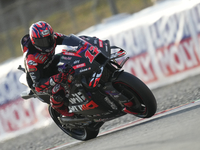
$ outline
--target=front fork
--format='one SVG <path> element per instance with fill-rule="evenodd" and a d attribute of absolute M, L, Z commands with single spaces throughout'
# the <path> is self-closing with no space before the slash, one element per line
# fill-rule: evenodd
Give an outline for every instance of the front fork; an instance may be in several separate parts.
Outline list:
<path fill-rule="evenodd" d="M 107 82 L 103 88 L 104 92 L 108 95 L 113 99 L 119 103 L 122 108 L 124 108 L 124 103 L 128 103 L 129 101 L 129 99 L 123 95 L 123 94 L 119 92 L 113 87 L 112 82 L 109 82 L 108 84 Z"/>
<path fill-rule="evenodd" d="M 134 98 L 133 96 L 131 99 L 130 99 L 125 96 L 120 92 L 114 88 L 112 82 L 109 82 L 108 84 L 107 82 L 103 88 L 104 92 L 111 97 L 113 97 L 111 98 L 118 102 L 122 108 L 122 110 L 123 112 L 135 115 L 136 115 L 139 113 L 131 111 L 131 108 L 134 107 L 134 103 L 132 102 Z"/>

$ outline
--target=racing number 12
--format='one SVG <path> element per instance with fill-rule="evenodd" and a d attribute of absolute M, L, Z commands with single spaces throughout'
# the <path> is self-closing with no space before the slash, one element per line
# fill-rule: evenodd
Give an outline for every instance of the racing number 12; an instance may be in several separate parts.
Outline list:
<path fill-rule="evenodd" d="M 94 59 L 97 55 L 99 52 L 97 47 L 91 46 L 85 53 L 85 57 L 88 58 L 90 63 L 92 63 Z"/>

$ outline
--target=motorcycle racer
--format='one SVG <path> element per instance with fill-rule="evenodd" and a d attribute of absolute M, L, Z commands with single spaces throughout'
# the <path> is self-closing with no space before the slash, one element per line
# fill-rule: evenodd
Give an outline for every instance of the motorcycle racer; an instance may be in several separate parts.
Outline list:
<path fill-rule="evenodd" d="M 64 87 L 59 84 L 66 81 L 70 86 L 72 75 L 73 77 L 74 72 L 73 68 L 69 68 L 65 73 L 58 72 L 57 64 L 60 58 L 58 55 L 54 55 L 55 53 L 55 48 L 57 45 L 61 45 L 64 39 L 68 39 L 69 46 L 75 46 L 71 40 L 67 36 L 53 31 L 53 28 L 49 24 L 44 21 L 41 21 L 34 23 L 30 26 L 29 30 L 29 34 L 26 34 L 21 40 L 21 46 L 23 53 L 26 73 L 30 75 L 33 83 L 32 85 L 37 92 L 42 92 L 50 94 L 50 102 L 52 107 L 59 113 L 64 116 L 71 117 L 75 114 L 68 112 L 68 107 L 63 103 L 68 99 L 64 96 L 66 95 Z"/>

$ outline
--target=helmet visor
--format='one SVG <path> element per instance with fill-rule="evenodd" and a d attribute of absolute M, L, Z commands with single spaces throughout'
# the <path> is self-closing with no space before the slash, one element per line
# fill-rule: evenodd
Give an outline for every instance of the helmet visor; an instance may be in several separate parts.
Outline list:
<path fill-rule="evenodd" d="M 46 37 L 40 38 L 34 38 L 35 45 L 41 48 L 48 48 L 52 46 L 53 44 L 54 46 L 54 35 L 53 34 L 51 35 Z"/>

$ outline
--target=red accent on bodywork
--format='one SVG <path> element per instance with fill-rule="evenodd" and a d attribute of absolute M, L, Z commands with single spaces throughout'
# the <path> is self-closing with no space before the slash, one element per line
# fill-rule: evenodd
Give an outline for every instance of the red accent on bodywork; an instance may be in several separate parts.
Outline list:
<path fill-rule="evenodd" d="M 99 39 L 99 47 L 103 48 L 101 47 L 103 47 L 103 43 L 102 40 Z"/>
<path fill-rule="evenodd" d="M 136 115 L 139 113 L 129 111 L 129 110 L 126 109 L 128 108 L 124 108 L 123 111 L 126 113 Z"/>
<path fill-rule="evenodd" d="M 92 86 L 93 81 L 94 81 L 93 87 L 97 87 L 96 86 L 99 82 L 101 78 L 102 75 L 100 76 L 94 80 L 94 77 L 93 80 L 91 80 L 89 84 L 89 86 Z"/>
<path fill-rule="evenodd" d="M 122 55 L 126 55 L 126 52 L 123 50 L 121 50 L 117 52 L 119 57 L 124 56 Z"/>
<path fill-rule="evenodd" d="M 86 50 L 89 45 L 88 41 L 87 43 L 86 41 L 85 43 L 76 53 L 78 54 L 84 50 Z"/>
<path fill-rule="evenodd" d="M 86 110 L 93 109 L 97 107 L 99 106 L 95 103 L 95 102 L 91 100 L 90 102 L 85 105 L 82 105 L 82 110 Z"/>
<path fill-rule="evenodd" d="M 93 46 L 91 46 L 85 53 L 85 57 L 88 58 L 90 63 L 92 63 L 94 59 L 99 53 L 98 48 Z"/>
<path fill-rule="evenodd" d="M 82 57 L 76 53 L 72 52 L 69 52 L 64 49 L 63 48 L 62 53 L 65 55 L 74 56 L 78 57 Z"/>
<path fill-rule="evenodd" d="M 134 106 L 133 105 L 133 104 L 131 101 L 123 104 L 128 107 Z"/>

